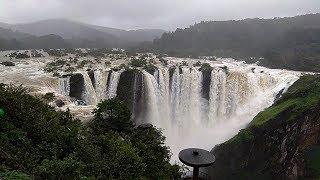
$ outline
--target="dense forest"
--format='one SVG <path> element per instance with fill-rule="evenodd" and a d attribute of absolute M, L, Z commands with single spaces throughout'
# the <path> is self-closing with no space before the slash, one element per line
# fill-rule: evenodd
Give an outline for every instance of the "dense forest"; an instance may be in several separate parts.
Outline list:
<path fill-rule="evenodd" d="M 1 84 L 0 91 L 0 179 L 171 179 L 180 177 L 180 166 L 169 164 L 170 156 L 170 152 L 168 147 L 164 145 L 165 138 L 159 130 L 150 125 L 145 125 L 135 126 L 130 118 L 131 114 L 127 107 L 122 103 L 115 99 L 108 100 L 100 103 L 94 112 L 94 117 L 89 123 L 85 124 L 74 118 L 69 112 L 57 111 L 52 107 L 46 104 L 53 98 L 50 94 L 42 96 L 36 97 L 29 95 L 27 89 L 19 87 L 14 87 Z"/>
<path fill-rule="evenodd" d="M 167 54 L 171 56 L 196 57 L 203 55 L 212 55 L 222 57 L 232 57 L 245 60 L 249 62 L 254 62 L 259 61 L 263 65 L 274 68 L 286 68 L 295 70 L 312 71 L 320 71 L 320 14 L 311 14 L 307 15 L 285 18 L 263 19 L 249 19 L 234 21 L 209 21 L 199 23 L 184 29 L 178 29 L 173 32 L 164 33 L 161 38 L 155 39 L 152 45 L 144 45 L 145 48 L 152 47 L 155 51 Z"/>

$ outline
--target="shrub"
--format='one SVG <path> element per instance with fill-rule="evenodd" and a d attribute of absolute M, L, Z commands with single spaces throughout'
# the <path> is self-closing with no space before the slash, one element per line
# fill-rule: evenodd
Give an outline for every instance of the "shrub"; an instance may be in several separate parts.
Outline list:
<path fill-rule="evenodd" d="M 104 101 L 100 103 L 95 111 L 93 120 L 88 124 L 83 124 L 78 120 L 73 118 L 69 111 L 64 112 L 58 111 L 48 105 L 41 99 L 36 98 L 28 94 L 26 89 L 19 87 L 14 87 L 3 85 L 0 86 L 0 107 L 6 112 L 4 116 L 0 121 L 0 148 L 1 152 L 0 171 L 0 177 L 6 179 L 9 177 L 20 179 L 30 179 L 28 175 L 32 175 L 36 179 L 78 179 L 89 177 L 100 179 L 173 179 L 170 177 L 176 177 L 179 172 L 179 167 L 170 165 L 169 161 L 170 155 L 168 148 L 164 144 L 164 138 L 159 130 L 152 127 L 134 127 L 133 123 L 130 118 L 131 114 L 127 107 L 123 104 L 115 99 Z M 5 169 L 16 170 L 15 172 L 6 173 Z"/>
<path fill-rule="evenodd" d="M 132 59 L 130 65 L 133 67 L 142 67 L 146 65 L 147 63 L 145 59 Z"/>
<path fill-rule="evenodd" d="M 29 58 L 31 57 L 27 54 L 25 53 L 18 53 L 15 58 L 18 59 L 24 59 Z"/>
<path fill-rule="evenodd" d="M 203 63 L 201 66 L 200 70 L 203 72 L 211 72 L 213 68 L 212 68 L 210 64 L 207 63 Z"/>
<path fill-rule="evenodd" d="M 45 94 L 45 96 L 44 94 L 42 98 L 46 101 L 49 102 L 53 101 L 55 97 L 54 93 L 50 92 L 48 93 Z"/>
<path fill-rule="evenodd" d="M 15 63 L 14 63 L 10 61 L 5 61 L 0 63 L 1 64 L 5 66 L 15 66 Z"/>

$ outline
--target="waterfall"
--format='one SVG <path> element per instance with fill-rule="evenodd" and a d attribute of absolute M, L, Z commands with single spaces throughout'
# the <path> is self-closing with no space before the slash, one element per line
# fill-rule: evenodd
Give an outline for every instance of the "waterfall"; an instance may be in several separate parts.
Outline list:
<path fill-rule="evenodd" d="M 160 67 L 152 75 L 143 70 L 147 112 L 143 122 L 151 123 L 157 127 L 162 128 L 167 138 L 167 143 L 176 155 L 182 148 L 193 147 L 212 148 L 215 144 L 220 143 L 229 138 L 252 119 L 258 112 L 271 105 L 275 95 L 282 88 L 287 87 L 299 78 L 295 75 L 288 73 L 282 76 L 272 75 L 266 72 L 255 73 L 245 68 L 239 69 L 240 68 L 230 69 L 227 71 L 219 67 L 214 67 L 211 73 L 211 81 L 210 86 L 209 99 L 202 98 L 202 72 L 193 67 L 176 67 L 172 75 L 171 80 L 169 80 L 169 69 Z"/>
<path fill-rule="evenodd" d="M 130 77 L 133 82 L 130 86 L 134 89 L 126 91 L 134 93 L 128 96 L 134 120 L 136 124 L 146 123 L 150 123 L 161 129 L 167 138 L 166 143 L 171 149 L 175 156 L 182 148 L 195 147 L 204 148 L 209 150 L 215 145 L 223 142 L 237 133 L 242 128 L 250 122 L 258 112 L 271 105 L 274 99 L 279 92 L 285 90 L 294 82 L 298 79 L 299 75 L 289 71 L 275 70 L 254 66 L 257 70 L 252 72 L 252 66 L 233 64 L 229 62 L 223 65 L 212 63 L 212 68 L 211 75 L 207 72 L 203 72 L 190 64 L 189 67 L 176 64 L 171 64 L 169 68 L 158 64 L 156 69 L 153 74 L 141 69 L 134 71 L 134 76 L 128 72 L 126 79 Z M 88 105 L 96 105 L 98 101 L 111 98 L 116 97 L 119 79 L 126 76 L 120 76 L 124 70 L 107 72 L 102 70 L 97 70 L 93 72 L 94 78 L 94 86 L 93 86 L 87 73 L 83 71 L 84 87 L 83 98 Z M 68 95 L 70 90 L 69 84 L 70 78 L 60 78 L 59 87 L 61 94 Z M 205 87 L 204 82 L 209 83 L 211 84 Z M 208 94 L 203 96 L 204 89 Z M 122 98 L 126 98 L 124 93 Z"/>
<path fill-rule="evenodd" d="M 95 85 L 95 89 L 98 101 L 101 101 L 107 98 L 107 81 L 109 72 L 108 71 L 96 70 L 95 72 L 94 70 Z"/>
<path fill-rule="evenodd" d="M 158 103 L 159 91 L 158 93 L 157 83 L 155 77 L 145 71 L 143 71 L 143 75 L 144 75 L 146 91 L 147 107 L 147 114 L 146 121 L 147 123 L 151 123 L 157 126 L 158 125 L 160 125 L 159 119 Z"/>
<path fill-rule="evenodd" d="M 122 71 L 112 71 L 110 75 L 110 80 L 107 93 L 107 98 L 110 99 L 116 97 L 117 89 L 119 81 Z"/>
<path fill-rule="evenodd" d="M 223 70 L 219 69 L 213 69 L 211 73 L 210 97 L 209 102 L 209 116 L 208 114 L 209 119 L 209 123 L 211 124 L 218 121 L 221 121 L 224 117 L 226 113 L 226 106 L 225 108 L 226 102 L 226 86 L 227 82 L 226 74 Z M 229 89 L 232 88 L 231 86 Z"/>
<path fill-rule="evenodd" d="M 173 121 L 172 123 L 179 126 L 180 121 L 178 118 L 179 111 L 180 97 L 180 76 L 179 69 L 177 66 L 173 74 L 172 79 L 170 94 L 171 114 L 171 118 Z"/>
<path fill-rule="evenodd" d="M 169 99 L 169 73 L 168 69 L 164 68 L 160 68 L 157 70 L 158 74 L 158 82 L 159 96 L 158 108 L 160 112 L 162 119 L 162 126 L 164 129 L 168 129 L 171 128 L 170 114 Z"/>
<path fill-rule="evenodd" d="M 68 77 L 60 78 L 59 79 L 59 92 L 60 94 L 65 96 L 69 96 L 70 92 L 70 76 L 66 76 Z"/>
<path fill-rule="evenodd" d="M 91 80 L 87 72 L 85 71 L 80 73 L 82 74 L 84 81 L 84 91 L 82 95 L 84 100 L 85 101 L 87 105 L 96 105 L 98 101 L 95 90 L 91 82 Z"/>

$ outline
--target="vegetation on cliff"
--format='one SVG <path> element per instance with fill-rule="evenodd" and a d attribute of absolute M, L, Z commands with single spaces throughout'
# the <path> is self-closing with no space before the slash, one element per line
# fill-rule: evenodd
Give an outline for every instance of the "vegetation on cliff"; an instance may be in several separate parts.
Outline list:
<path fill-rule="evenodd" d="M 179 176 L 179 167 L 170 165 L 169 161 L 170 157 L 170 153 L 168 147 L 164 145 L 164 138 L 160 131 L 151 126 L 135 126 L 130 119 L 131 113 L 122 103 L 114 99 L 102 102 L 94 112 L 94 119 L 88 124 L 84 124 L 71 116 L 69 112 L 56 111 L 54 108 L 48 105 L 41 99 L 29 95 L 26 90 L 20 87 L 14 87 L 3 85 L 0 86 L 0 108 L 4 109 L 5 113 L 4 117 L 0 118 L 0 179 L 31 179 L 35 178 L 50 179 L 154 179 L 169 179 Z"/>
<path fill-rule="evenodd" d="M 177 31 L 164 33 L 161 38 L 155 40 L 149 49 L 172 56 L 185 57 L 213 56 L 228 57 L 233 57 L 239 59 L 243 59 L 249 62 L 254 62 L 259 61 L 263 65 L 274 68 L 282 68 L 307 71 L 316 71 L 320 72 L 320 57 L 319 53 L 320 47 L 320 14 L 311 14 L 307 15 L 285 18 L 263 19 L 247 19 L 236 21 L 211 21 L 201 22 L 184 29 L 177 28 Z"/>
<path fill-rule="evenodd" d="M 218 179 L 265 179 L 276 178 L 280 179 L 297 178 L 310 178 L 312 179 L 320 177 L 319 163 L 320 153 L 319 149 L 320 145 L 320 75 L 304 75 L 288 89 L 286 93 L 270 107 L 257 115 L 247 128 L 242 130 L 234 137 L 228 141 L 214 148 L 213 151 L 217 158 L 216 164 L 213 168 L 209 168 L 209 173 L 214 177 Z"/>

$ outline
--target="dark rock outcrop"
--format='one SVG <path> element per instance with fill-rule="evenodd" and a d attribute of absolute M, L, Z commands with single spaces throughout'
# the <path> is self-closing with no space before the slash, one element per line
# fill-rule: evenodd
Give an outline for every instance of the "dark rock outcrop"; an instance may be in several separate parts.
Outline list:
<path fill-rule="evenodd" d="M 82 98 L 82 93 L 84 90 L 84 80 L 82 74 L 78 73 L 76 74 L 74 74 L 70 75 L 70 97 L 72 97 L 76 99 L 81 100 Z"/>
<path fill-rule="evenodd" d="M 144 108 L 143 107 L 143 101 L 144 103 L 143 96 L 143 75 L 141 71 L 135 69 L 131 69 L 123 72 L 120 77 L 119 82 L 117 89 L 117 98 L 125 103 L 132 113 L 134 117 L 134 119 L 138 121 L 139 117 L 143 117 L 142 113 L 143 113 Z"/>
<path fill-rule="evenodd" d="M 91 80 L 91 82 L 94 88 L 96 88 L 95 85 L 95 79 L 94 74 L 94 70 L 89 69 L 88 71 L 87 69 L 87 72 Z"/>

